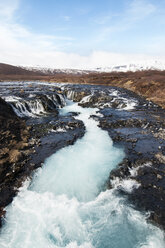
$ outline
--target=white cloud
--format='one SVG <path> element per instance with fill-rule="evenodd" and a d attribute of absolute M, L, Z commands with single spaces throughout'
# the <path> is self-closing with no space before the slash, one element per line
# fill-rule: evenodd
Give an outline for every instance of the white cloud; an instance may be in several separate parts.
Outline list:
<path fill-rule="evenodd" d="M 97 37 L 98 42 L 101 42 L 109 37 L 114 34 L 127 31 L 135 27 L 137 23 L 141 22 L 142 21 L 146 18 L 147 18 L 157 10 L 156 5 L 151 4 L 148 0 L 134 0 L 125 5 L 125 10 L 124 8 L 123 13 L 115 13 L 115 15 L 111 13 L 108 14 L 101 17 L 98 17 L 96 21 L 95 19 L 94 21 L 99 24 L 103 26 L 102 27 L 98 33 L 98 39 Z M 113 17 L 116 17 L 116 21 L 112 22 Z"/>
<path fill-rule="evenodd" d="M 9 20 L 13 18 L 13 15 L 14 13 L 17 9 L 19 5 L 19 0 L 0 0 L 0 19 Z"/>
<path fill-rule="evenodd" d="M 120 54 L 101 51 L 95 51 L 87 56 L 83 56 L 73 53 L 68 53 L 53 51 L 55 52 L 49 51 L 38 51 L 35 49 L 26 49 L 22 48 L 19 52 L 17 51 L 9 52 L 7 51 L 2 54 L 3 58 L 3 62 L 19 65 L 30 66 L 34 66 L 38 65 L 43 67 L 60 68 L 90 69 L 100 67 L 107 67 L 112 66 L 129 64 L 133 63 L 142 64 L 146 61 L 156 61 L 156 60 L 165 62 L 165 57 L 148 56 L 144 55 L 128 54 Z"/>
<path fill-rule="evenodd" d="M 150 3 L 149 1 L 145 0 L 133 0 L 130 5 L 129 7 L 128 5 L 128 15 L 130 15 L 133 20 L 140 20 L 152 14 L 156 11 L 156 6 Z"/>
<path fill-rule="evenodd" d="M 48 52 L 53 52 L 58 50 L 62 48 L 62 41 L 68 42 L 72 42 L 74 39 L 71 37 L 60 36 L 40 34 L 36 34 L 32 32 L 22 25 L 16 22 L 14 17 L 16 13 L 18 14 L 20 0 L 0 0 L 0 62 L 6 61 L 7 62 L 18 63 L 23 64 L 21 63 L 26 63 L 26 55 L 28 59 L 31 55 L 31 63 L 33 60 L 33 56 L 40 58 L 40 54 L 44 54 Z M 38 57 L 37 55 L 38 52 Z"/>

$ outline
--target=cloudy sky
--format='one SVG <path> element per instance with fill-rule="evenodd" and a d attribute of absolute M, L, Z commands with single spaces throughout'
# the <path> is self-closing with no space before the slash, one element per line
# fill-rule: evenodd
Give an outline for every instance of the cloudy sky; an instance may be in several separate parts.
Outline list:
<path fill-rule="evenodd" d="M 0 62 L 18 65 L 34 65 L 47 66 L 57 68 L 87 68 L 103 66 L 108 66 L 148 60 L 165 60 L 165 0 L 68 0 L 0 0 Z"/>

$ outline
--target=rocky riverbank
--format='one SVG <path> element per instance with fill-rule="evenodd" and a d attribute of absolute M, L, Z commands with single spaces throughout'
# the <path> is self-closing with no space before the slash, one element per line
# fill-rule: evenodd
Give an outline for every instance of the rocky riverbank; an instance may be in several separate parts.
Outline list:
<path fill-rule="evenodd" d="M 125 158 L 121 164 L 116 169 L 111 172 L 107 183 L 109 188 L 118 186 L 116 187 L 119 192 L 128 196 L 128 201 L 141 211 L 148 211 L 151 213 L 149 219 L 158 225 L 165 229 L 165 113 L 163 109 L 151 102 L 147 101 L 143 98 L 138 96 L 132 92 L 121 90 L 114 88 L 111 93 L 105 88 L 104 90 L 100 88 L 99 89 L 87 91 L 78 86 L 74 93 L 71 94 L 68 90 L 68 95 L 75 101 L 80 101 L 80 105 L 84 107 L 98 107 L 99 109 L 100 117 L 96 116 L 92 116 L 99 122 L 99 126 L 104 130 L 107 130 L 115 145 L 123 148 L 125 152 Z M 129 188 L 123 185 L 123 181 L 128 182 Z M 127 94 L 127 100 L 124 98 Z M 87 98 L 83 98 L 85 94 Z"/>
<path fill-rule="evenodd" d="M 44 94 L 38 95 L 38 101 L 43 101 L 43 109 L 44 113 L 40 113 L 40 116 L 35 115 L 30 107 L 26 105 L 30 101 L 27 101 L 27 94 L 24 94 L 19 103 L 15 102 L 7 102 L 0 98 L 0 124 L 1 128 L 0 137 L 0 216 L 3 217 L 5 213 L 4 207 L 8 205 L 16 194 L 24 181 L 31 176 L 33 171 L 42 165 L 42 164 L 46 158 L 54 153 L 61 148 L 74 143 L 79 138 L 83 136 L 85 132 L 85 128 L 83 122 L 75 119 L 73 113 L 71 113 L 67 116 L 60 116 L 59 114 L 58 105 Z M 25 113 L 29 114 L 30 113 L 33 118 L 23 115 Z M 22 118 L 21 118 L 15 114 L 22 114 Z M 59 101 L 59 104 L 62 104 L 60 98 L 57 97 Z M 54 91 L 53 95 L 59 96 Z M 20 105 L 24 100 L 24 105 Z"/>
<path fill-rule="evenodd" d="M 165 155 L 165 137 L 164 132 L 165 124 L 162 111 L 158 111 L 150 110 L 149 113 L 143 110 L 129 112 L 129 114 L 125 111 L 120 111 L 120 116 L 109 109 L 105 109 L 100 113 L 103 113 L 104 117 L 100 119 L 100 127 L 107 131 L 116 145 L 124 147 L 126 156 L 123 162 L 118 167 L 118 168 L 111 172 L 110 176 L 109 187 L 114 185 L 116 180 L 121 183 L 118 187 L 119 190 L 127 194 L 129 199 L 134 204 L 141 210 L 149 211 L 151 212 L 150 219 L 165 228 Z M 125 191 L 122 187 L 122 179 L 134 180 L 140 185 L 137 187 L 135 186 L 131 192 Z"/>
<path fill-rule="evenodd" d="M 22 174 L 23 171 L 25 171 L 25 166 L 27 162 L 27 157 L 32 151 L 32 147 L 30 143 L 30 128 L 26 126 L 25 122 L 17 117 L 13 110 L 11 106 L 2 99 L 0 97 L 0 124 L 1 128 L 0 135 L 0 204 L 1 214 L 3 214 L 3 207 L 10 203 L 15 193 L 15 187 L 19 188 L 23 179 L 24 173 Z"/>
<path fill-rule="evenodd" d="M 151 221 L 165 229 L 165 122 L 165 111 L 152 102 L 145 99 L 128 90 L 122 89 L 116 87 L 77 85 L 60 85 L 31 83 L 27 84 L 22 83 L 15 86 L 11 84 L 7 84 L 2 87 L 1 95 L 8 103 L 1 99 L 0 102 L 0 120 L 2 128 L 0 135 L 1 141 L 1 165 L 0 176 L 1 184 L 0 201 L 1 213 L 2 215 L 4 207 L 11 202 L 13 197 L 24 180 L 31 175 L 32 171 L 42 165 L 45 159 L 59 149 L 67 145 L 73 144 L 76 140 L 84 135 L 85 131 L 83 123 L 75 118 L 76 113 L 70 113 L 66 115 L 61 115 L 60 110 L 64 105 L 66 100 L 65 97 L 74 101 L 83 107 L 98 107 L 98 116 L 90 116 L 99 122 L 97 123 L 102 129 L 107 130 L 115 145 L 123 148 L 125 152 L 125 159 L 115 170 L 111 171 L 107 185 L 108 188 L 116 187 L 117 192 L 126 195 L 129 203 L 142 211 L 149 211 Z M 123 184 L 127 182 L 127 186 Z"/>

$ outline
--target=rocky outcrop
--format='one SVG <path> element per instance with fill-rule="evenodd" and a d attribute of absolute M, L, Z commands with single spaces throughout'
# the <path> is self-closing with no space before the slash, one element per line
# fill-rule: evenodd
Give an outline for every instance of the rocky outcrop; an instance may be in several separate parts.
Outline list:
<path fill-rule="evenodd" d="M 90 90 L 81 88 L 71 87 L 65 87 L 64 92 L 65 95 L 69 100 L 73 100 L 75 102 L 79 102 L 85 97 L 89 95 L 90 95 L 91 91 L 90 93 Z"/>
<path fill-rule="evenodd" d="M 35 165 L 35 169 L 41 166 L 45 159 L 54 153 L 58 150 L 68 145 L 73 145 L 77 139 L 82 137 L 85 133 L 85 127 L 82 121 L 74 119 L 74 117 L 70 117 L 64 116 L 65 117 L 60 117 L 56 118 L 49 123 L 34 125 L 32 129 L 32 136 L 35 138 L 40 140 L 40 144 L 36 146 L 35 151 L 36 149 L 36 151 L 31 158 L 30 163 Z"/>
<path fill-rule="evenodd" d="M 82 100 L 79 104 L 80 106 L 85 107 L 102 107 L 107 105 L 109 106 L 110 102 L 112 107 L 114 106 L 117 107 L 120 103 L 119 99 L 117 103 L 114 98 L 114 97 L 108 95 L 103 92 L 99 93 L 100 92 L 96 92 L 96 93 L 89 95 L 87 99 Z"/>
<path fill-rule="evenodd" d="M 142 109 L 141 110 L 125 111 L 121 111 L 117 112 L 109 108 L 100 111 L 104 117 L 99 119 L 99 126 L 105 130 L 107 130 L 115 145 L 122 147 L 125 152 L 125 159 L 115 170 L 111 171 L 108 184 L 112 187 L 111 181 L 118 179 L 120 181 L 127 179 L 135 180 L 140 185 L 134 188 L 131 192 L 128 192 L 119 187 L 119 191 L 128 195 L 128 198 L 138 209 L 151 212 L 150 216 L 150 220 L 165 229 L 165 156 L 165 148 L 164 131 L 165 125 L 164 114 L 163 110 L 153 109 L 148 113 Z"/>

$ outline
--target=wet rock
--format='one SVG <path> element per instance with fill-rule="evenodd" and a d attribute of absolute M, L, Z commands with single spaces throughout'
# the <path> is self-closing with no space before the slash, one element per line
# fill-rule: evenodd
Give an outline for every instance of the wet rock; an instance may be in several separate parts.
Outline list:
<path fill-rule="evenodd" d="M 135 127 L 144 127 L 142 126 L 146 125 L 146 121 L 145 120 L 137 119 L 122 119 L 118 120 L 108 119 L 102 119 L 100 122 L 99 126 L 102 128 L 106 129 L 109 128 L 121 128 L 126 127 L 126 128 L 130 127 L 128 128 Z"/>
<path fill-rule="evenodd" d="M 106 105 L 106 104 L 111 102 L 113 99 L 114 98 L 103 93 L 96 93 L 92 95 L 88 95 L 90 96 L 86 99 L 82 100 L 83 101 L 79 103 L 80 106 L 85 107 L 97 107 L 102 105 Z"/>
<path fill-rule="evenodd" d="M 64 92 L 64 93 L 68 99 L 72 100 L 76 102 L 80 102 L 83 98 L 91 94 L 90 90 L 84 89 L 82 88 L 78 89 L 80 88 L 65 87 Z"/>
<path fill-rule="evenodd" d="M 120 165 L 110 173 L 110 181 L 118 178 L 122 180 L 130 178 L 135 180 L 141 186 L 137 188 L 135 187 L 132 192 L 125 192 L 123 193 L 128 195 L 128 198 L 139 210 L 150 211 L 151 213 L 149 220 L 165 229 L 165 176 L 165 153 L 159 151 L 165 151 L 165 142 L 160 134 L 157 137 L 157 131 L 164 133 L 164 122 L 159 122 L 151 116 L 143 112 L 140 113 L 141 115 L 139 119 L 139 111 L 134 111 L 128 114 L 128 115 L 123 112 L 110 114 L 105 116 L 104 111 L 100 111 L 105 117 L 100 118 L 99 126 L 105 130 L 107 130 L 115 145 L 123 147 L 126 157 Z M 108 188 L 112 187 L 111 182 Z M 129 118 L 131 114 L 133 118 Z M 123 191 L 119 190 L 121 194 Z M 160 140 L 161 142 L 161 149 L 160 146 Z"/>
<path fill-rule="evenodd" d="M 54 94 L 52 97 L 51 95 L 49 99 L 47 95 L 39 95 L 38 94 L 37 99 L 41 100 L 43 106 L 45 111 L 48 112 L 54 112 L 57 116 L 58 114 L 57 107 L 62 105 L 62 103 L 60 97 L 58 95 Z M 53 97 L 56 98 L 56 101 L 54 101 Z"/>
<path fill-rule="evenodd" d="M 126 107 L 127 106 L 123 99 L 116 99 L 115 97 L 105 94 L 107 93 L 101 92 L 102 93 L 97 92 L 93 94 L 88 96 L 86 99 L 82 99 L 82 101 L 77 105 L 84 107 L 96 107 L 103 108 L 107 107 L 116 108 L 121 108 L 121 109 Z"/>
<path fill-rule="evenodd" d="M 52 124 L 52 129 L 53 131 L 46 132 L 40 136 L 40 145 L 36 147 L 36 152 L 31 158 L 30 163 L 35 164 L 35 168 L 39 168 L 46 158 L 53 154 L 58 150 L 68 145 L 73 145 L 76 141 L 77 139 L 82 137 L 85 133 L 85 127 L 82 121 L 69 117 L 59 117 L 59 119 Z M 50 131 L 50 127 L 49 125 L 49 129 Z"/>

